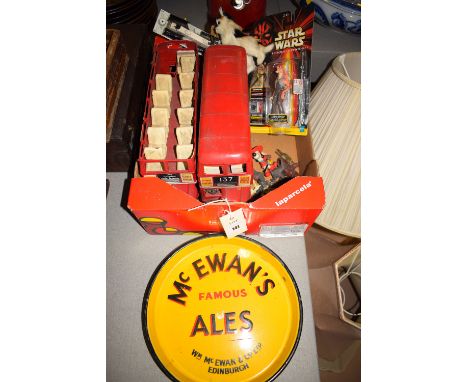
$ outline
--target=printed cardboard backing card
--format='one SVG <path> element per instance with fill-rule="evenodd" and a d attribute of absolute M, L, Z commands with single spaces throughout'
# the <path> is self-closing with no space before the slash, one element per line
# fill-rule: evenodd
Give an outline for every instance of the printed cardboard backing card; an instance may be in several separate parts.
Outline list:
<path fill-rule="evenodd" d="M 307 122 L 310 86 L 310 62 L 312 45 L 313 23 L 314 13 L 309 10 L 298 9 L 294 17 L 289 11 L 265 17 L 245 32 L 254 36 L 265 46 L 273 45 L 273 49 L 266 57 L 264 62 L 258 66 L 249 76 L 250 108 L 250 120 L 252 132 L 297 135 L 307 135 Z"/>

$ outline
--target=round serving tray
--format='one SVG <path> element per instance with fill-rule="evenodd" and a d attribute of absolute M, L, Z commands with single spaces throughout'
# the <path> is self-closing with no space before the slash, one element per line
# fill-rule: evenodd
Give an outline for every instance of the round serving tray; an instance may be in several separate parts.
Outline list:
<path fill-rule="evenodd" d="M 143 331 L 148 348 L 154 360 L 165 374 L 173 381 L 271 381 L 281 373 L 292 357 L 299 341 L 302 327 L 302 308 L 300 295 L 294 279 L 287 267 L 274 252 L 254 240 L 244 237 L 227 238 L 219 234 L 190 241 L 172 252 L 160 265 L 152 275 L 145 294 L 142 313 Z"/>

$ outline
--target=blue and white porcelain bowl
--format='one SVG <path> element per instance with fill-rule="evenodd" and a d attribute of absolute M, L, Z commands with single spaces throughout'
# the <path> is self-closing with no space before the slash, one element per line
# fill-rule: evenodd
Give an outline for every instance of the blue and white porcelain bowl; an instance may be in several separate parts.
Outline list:
<path fill-rule="evenodd" d="M 347 32 L 357 34 L 361 34 L 361 0 L 311 0 L 315 11 L 315 20 L 324 26 L 328 26 Z M 310 5 L 311 1 L 309 0 L 301 0 L 301 5 Z"/>

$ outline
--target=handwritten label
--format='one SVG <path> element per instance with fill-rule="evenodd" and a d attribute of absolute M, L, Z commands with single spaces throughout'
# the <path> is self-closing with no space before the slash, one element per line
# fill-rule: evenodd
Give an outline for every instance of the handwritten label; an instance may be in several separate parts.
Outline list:
<path fill-rule="evenodd" d="M 220 221 L 222 225 L 227 237 L 231 238 L 236 236 L 247 231 L 247 226 L 245 218 L 242 209 L 237 210 L 229 213 L 220 217 Z"/>

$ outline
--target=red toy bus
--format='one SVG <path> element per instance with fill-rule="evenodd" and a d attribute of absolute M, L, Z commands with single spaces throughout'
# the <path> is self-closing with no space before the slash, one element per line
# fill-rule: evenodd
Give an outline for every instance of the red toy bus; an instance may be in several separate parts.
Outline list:
<path fill-rule="evenodd" d="M 199 65 L 197 45 L 190 41 L 177 41 L 161 42 L 157 37 L 154 43 L 152 64 L 147 93 L 144 117 L 142 128 L 138 161 L 140 176 L 154 176 L 164 180 L 173 186 L 197 198 L 198 194 L 196 174 L 196 161 L 195 157 L 197 137 L 196 132 L 197 116 L 198 82 Z M 179 125 L 176 111 L 181 105 L 179 94 L 181 87 L 179 83 L 177 69 L 177 53 L 186 51 L 194 52 L 195 62 L 193 83 L 193 96 L 192 105 L 194 109 L 192 124 L 193 124 L 193 153 L 188 159 L 176 159 L 176 146 L 178 142 L 176 135 L 176 130 Z M 151 110 L 154 106 L 152 91 L 157 89 L 155 77 L 158 74 L 169 74 L 172 79 L 172 91 L 169 110 L 170 116 L 166 143 L 167 155 L 165 159 L 146 159 L 144 150 L 149 146 L 148 130 L 153 124 Z M 151 168 L 156 163 L 158 167 Z"/>
<path fill-rule="evenodd" d="M 222 199 L 245 202 L 250 198 L 253 169 L 251 150 L 248 83 L 246 68 L 246 53 L 244 48 L 236 46 L 222 45 L 215 45 L 208 47 L 205 51 L 200 112 L 199 138 L 197 170 L 202 201 L 207 202 Z"/>

